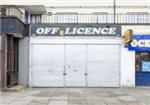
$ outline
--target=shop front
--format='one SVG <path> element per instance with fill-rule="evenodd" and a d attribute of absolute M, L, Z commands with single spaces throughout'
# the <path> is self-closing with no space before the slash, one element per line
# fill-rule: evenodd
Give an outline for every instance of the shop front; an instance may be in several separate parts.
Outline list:
<path fill-rule="evenodd" d="M 133 39 L 131 43 L 130 42 L 128 49 L 129 47 L 129 50 L 137 52 L 135 54 L 135 62 L 136 78 L 136 86 L 150 86 L 150 35 L 133 35 Z"/>
<path fill-rule="evenodd" d="M 30 67 L 29 79 L 30 77 L 29 83 L 30 87 L 120 87 L 121 81 L 120 77 L 121 71 L 121 43 L 121 26 L 110 25 L 110 26 L 105 25 L 89 24 L 76 24 L 78 25 L 72 24 L 49 24 L 51 25 L 43 24 L 31 24 L 30 43 Z"/>

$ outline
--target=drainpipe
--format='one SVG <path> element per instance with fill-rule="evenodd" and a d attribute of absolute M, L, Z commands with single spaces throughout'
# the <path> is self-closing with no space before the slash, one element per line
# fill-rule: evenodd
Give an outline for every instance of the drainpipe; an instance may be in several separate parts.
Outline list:
<path fill-rule="evenodd" d="M 113 0 L 113 5 L 114 15 L 113 13 L 114 17 L 114 25 L 116 22 L 116 0 Z"/>

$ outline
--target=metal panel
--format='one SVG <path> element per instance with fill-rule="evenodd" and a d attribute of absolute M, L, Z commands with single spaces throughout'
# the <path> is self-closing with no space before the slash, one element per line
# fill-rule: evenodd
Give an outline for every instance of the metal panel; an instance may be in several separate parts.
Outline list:
<path fill-rule="evenodd" d="M 75 44 L 69 45 L 65 45 L 40 44 L 32 44 L 31 49 L 31 81 L 32 87 L 65 87 L 63 86 L 70 87 L 86 87 L 84 86 L 91 87 L 119 87 L 120 80 L 119 71 L 120 61 L 119 63 L 120 50 L 120 46 L 118 45 L 94 45 L 96 44 L 90 45 L 73 45 Z"/>
<path fill-rule="evenodd" d="M 119 87 L 119 46 L 117 45 L 88 45 L 87 48 L 88 53 L 87 56 L 87 70 L 88 74 L 87 83 L 88 87 Z"/>
<path fill-rule="evenodd" d="M 136 72 L 136 86 L 150 86 L 150 72 Z"/>
<path fill-rule="evenodd" d="M 85 65 L 86 67 L 85 62 L 85 45 L 67 45 L 65 46 L 66 58 L 65 56 L 66 62 L 66 73 L 67 73 L 66 77 L 66 81 L 65 85 L 68 87 L 85 87 Z"/>
<path fill-rule="evenodd" d="M 17 19 L 19 18 L 13 17 L 0 17 L 1 21 L 0 28 L 0 33 L 11 33 L 16 37 L 21 38 L 19 37 L 23 37 L 24 28 L 24 24 L 19 20 Z"/>
<path fill-rule="evenodd" d="M 63 74 L 64 70 L 64 45 L 32 45 L 32 56 L 31 54 L 32 59 L 31 63 L 32 63 L 32 81 L 32 87 L 57 87 L 61 86 L 61 88 L 64 84 L 64 78 Z"/>
<path fill-rule="evenodd" d="M 18 48 L 19 56 L 18 54 L 19 58 L 18 60 L 19 60 L 18 64 L 19 66 L 18 70 L 19 68 L 19 76 L 18 74 L 19 78 L 19 84 L 28 85 L 29 81 L 29 38 L 27 37 L 24 38 L 19 40 L 19 50 Z"/>

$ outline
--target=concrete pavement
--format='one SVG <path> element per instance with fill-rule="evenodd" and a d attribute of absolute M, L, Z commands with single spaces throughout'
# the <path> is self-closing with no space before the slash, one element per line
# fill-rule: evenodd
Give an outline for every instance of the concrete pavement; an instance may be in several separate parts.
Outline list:
<path fill-rule="evenodd" d="M 150 105 L 150 87 L 139 87 L 135 88 L 28 88 L 22 91 L 18 92 L 0 92 L 0 105 Z"/>

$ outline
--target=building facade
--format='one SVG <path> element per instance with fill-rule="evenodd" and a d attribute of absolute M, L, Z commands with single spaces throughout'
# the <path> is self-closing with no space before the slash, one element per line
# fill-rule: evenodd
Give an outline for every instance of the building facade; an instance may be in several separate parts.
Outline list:
<path fill-rule="evenodd" d="M 24 33 L 25 26 L 22 20 L 21 20 L 23 16 L 22 12 L 16 7 L 14 6 L 1 6 L 1 15 L 0 19 L 1 23 L 0 28 L 1 29 L 0 32 L 0 62 L 1 60 L 0 65 L 1 77 L 0 81 L 1 85 L 2 88 L 9 87 L 11 87 L 18 84 L 18 74 L 19 68 L 18 70 L 19 64 L 18 66 L 19 50 L 19 40 L 23 38 L 25 34 L 25 31 Z"/>
<path fill-rule="evenodd" d="M 127 2 L 113 1 L 111 0 L 107 2 L 100 2 L 96 1 L 90 2 L 69 2 L 65 3 L 59 2 L 51 2 L 51 4 L 36 5 L 32 6 L 28 5 L 17 5 L 17 8 L 23 13 L 21 21 L 25 24 L 29 24 L 30 26 L 27 25 L 24 31 L 24 37 L 18 40 L 18 67 L 18 78 L 17 83 L 21 85 L 26 85 L 30 87 L 125 87 L 146 86 L 150 85 L 150 79 L 149 81 L 150 74 L 149 70 L 150 54 L 149 50 L 150 30 L 150 6 L 149 1 L 137 2 L 136 5 L 132 2 L 126 1 Z M 134 48 L 130 49 L 128 45 L 126 48 L 123 39 L 125 33 L 128 29 L 133 30 L 132 37 L 137 36 L 143 35 L 147 37 L 145 42 L 143 41 L 136 45 L 140 45 L 140 49 L 146 46 L 146 50 L 141 51 Z M 1 81 L 3 81 L 3 72 L 1 72 Z M 4 65 L 3 62 L 2 55 L 1 59 L 1 65 Z M 30 29 L 28 34 L 27 29 Z M 1 66 L 1 71 L 4 70 Z M 127 44 L 133 43 L 132 41 Z M 11 12 L 11 10 L 5 9 Z M 143 40 L 142 38 L 137 40 Z M 11 14 L 9 16 L 13 15 Z"/>

